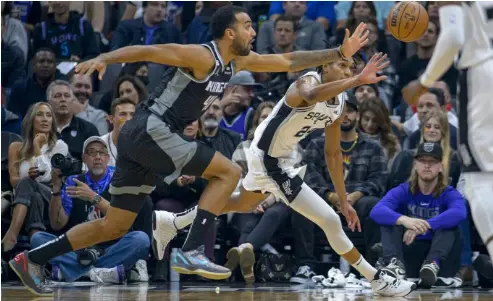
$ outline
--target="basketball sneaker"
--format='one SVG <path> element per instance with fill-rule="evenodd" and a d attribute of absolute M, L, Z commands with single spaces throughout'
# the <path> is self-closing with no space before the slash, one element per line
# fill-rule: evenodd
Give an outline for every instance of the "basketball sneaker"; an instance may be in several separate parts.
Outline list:
<path fill-rule="evenodd" d="M 392 258 L 390 262 L 387 266 L 386 266 L 381 269 L 391 276 L 398 279 L 405 279 L 406 277 L 406 273 L 404 264 L 401 261 L 396 258 Z"/>
<path fill-rule="evenodd" d="M 437 279 L 438 275 L 440 269 L 438 265 L 435 261 L 425 261 L 420 271 L 420 278 L 421 280 L 420 285 L 424 288 L 431 288 L 435 283 Z"/>
<path fill-rule="evenodd" d="M 162 260 L 164 257 L 165 250 L 170 241 L 177 235 L 177 229 L 174 223 L 175 215 L 172 213 L 164 211 L 154 211 L 152 216 L 153 234 L 153 238 L 152 245 L 153 251 L 158 260 Z"/>
<path fill-rule="evenodd" d="M 407 295 L 413 291 L 418 286 L 413 282 L 404 280 L 400 280 L 390 276 L 383 270 L 379 270 L 371 282 L 371 286 L 374 293 L 386 297 L 403 297 Z"/>
<path fill-rule="evenodd" d="M 14 272 L 15 272 L 22 282 L 27 288 L 30 291 L 34 294 L 40 296 L 53 296 L 53 290 L 50 289 L 44 286 L 45 280 L 44 267 L 40 265 L 36 264 L 29 260 L 28 251 L 23 251 L 25 252 L 19 254 L 13 259 L 9 261 L 9 265 Z"/>
<path fill-rule="evenodd" d="M 192 250 L 185 252 L 180 249 L 176 252 L 176 255 L 171 257 L 171 268 L 177 272 L 183 274 L 193 274 L 201 276 L 208 279 L 216 280 L 220 280 L 228 278 L 231 276 L 231 270 L 222 266 L 215 264 L 206 257 L 204 251 L 204 247 L 203 245 L 194 250 Z"/>

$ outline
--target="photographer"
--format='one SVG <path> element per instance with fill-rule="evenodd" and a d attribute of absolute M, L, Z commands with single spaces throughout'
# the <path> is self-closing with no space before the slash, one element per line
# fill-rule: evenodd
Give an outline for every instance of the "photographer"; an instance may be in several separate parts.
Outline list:
<path fill-rule="evenodd" d="M 65 232 L 76 225 L 88 221 L 92 221 L 103 217 L 109 207 L 109 185 L 114 173 L 114 168 L 108 166 L 109 158 L 108 146 L 104 140 L 94 135 L 85 141 L 83 147 L 83 160 L 89 171 L 81 175 L 69 175 L 81 168 L 74 163 L 52 162 L 61 168 L 52 168 L 53 191 L 49 211 L 51 227 L 60 234 Z M 149 237 L 146 233 L 139 231 L 132 231 L 117 241 L 109 242 L 92 247 L 76 252 L 71 252 L 55 258 L 50 262 L 52 266 L 52 279 L 58 281 L 64 279 L 69 282 L 74 281 L 87 273 L 93 281 L 108 283 L 121 283 L 126 280 L 143 281 L 148 281 L 147 267 L 145 261 L 148 255 L 150 242 Z M 35 248 L 53 239 L 57 236 L 44 232 L 38 232 L 31 239 L 31 246 Z M 151 210 L 143 210 L 149 213 L 147 221 L 151 219 L 150 214 Z M 62 181 L 63 176 L 68 176 L 63 185 Z"/>

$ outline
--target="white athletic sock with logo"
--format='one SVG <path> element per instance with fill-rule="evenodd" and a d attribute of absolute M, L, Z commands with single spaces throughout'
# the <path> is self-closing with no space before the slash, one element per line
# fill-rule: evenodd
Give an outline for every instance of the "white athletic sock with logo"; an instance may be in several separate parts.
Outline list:
<path fill-rule="evenodd" d="M 175 217 L 174 222 L 175 226 L 178 230 L 186 227 L 192 223 L 195 218 L 197 214 L 197 206 L 195 206 L 183 212 L 174 214 Z"/>

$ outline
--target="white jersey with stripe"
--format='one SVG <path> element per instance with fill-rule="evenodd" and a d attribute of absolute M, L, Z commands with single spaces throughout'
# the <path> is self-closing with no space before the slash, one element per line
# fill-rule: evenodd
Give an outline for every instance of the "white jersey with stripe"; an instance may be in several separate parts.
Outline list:
<path fill-rule="evenodd" d="M 464 69 L 476 65 L 482 62 L 493 58 L 493 1 L 471 1 L 469 2 L 463 2 L 462 6 L 464 18 L 464 29 L 465 39 L 458 63 L 458 69 Z"/>
<path fill-rule="evenodd" d="M 330 104 L 326 101 L 317 103 L 309 107 L 301 108 L 293 108 L 287 105 L 285 96 L 278 102 L 271 113 L 257 128 L 251 146 L 252 151 L 260 150 L 265 155 L 276 158 L 280 158 L 291 159 L 299 142 L 308 135 L 315 129 L 322 129 L 331 125 L 341 116 L 347 99 L 347 94 L 344 92 L 336 97 L 336 104 Z M 309 72 L 301 77 L 309 76 L 313 76 L 322 84 L 321 77 L 317 72 Z"/>

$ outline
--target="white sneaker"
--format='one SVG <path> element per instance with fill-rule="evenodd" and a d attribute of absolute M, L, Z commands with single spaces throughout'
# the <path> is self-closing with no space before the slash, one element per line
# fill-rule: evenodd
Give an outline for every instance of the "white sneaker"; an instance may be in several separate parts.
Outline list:
<path fill-rule="evenodd" d="M 125 271 L 123 265 L 118 266 L 113 268 L 94 268 L 90 271 L 89 276 L 91 281 L 99 283 L 110 284 L 120 284 L 124 282 L 126 277 L 125 276 Z"/>
<path fill-rule="evenodd" d="M 331 268 L 328 272 L 328 278 L 323 280 L 322 283 L 325 287 L 332 288 L 344 288 L 346 285 L 346 279 L 340 270 L 335 268 Z"/>
<path fill-rule="evenodd" d="M 417 286 L 415 283 L 404 280 L 399 280 L 386 274 L 383 270 L 379 270 L 375 276 L 374 280 L 371 281 L 371 286 L 374 293 L 382 296 L 389 297 L 397 296 L 398 297 L 402 297 L 407 295 L 413 291 Z"/>
<path fill-rule="evenodd" d="M 154 211 L 152 216 L 153 232 L 153 238 L 152 245 L 153 251 L 158 260 L 162 260 L 164 257 L 164 252 L 166 248 L 169 243 L 177 234 L 177 229 L 174 223 L 175 218 L 174 214 L 166 211 Z"/>
<path fill-rule="evenodd" d="M 136 282 L 147 282 L 149 281 L 149 277 L 147 268 L 147 264 L 145 260 L 138 260 L 132 269 L 131 269 L 129 277 L 129 281 Z"/>

